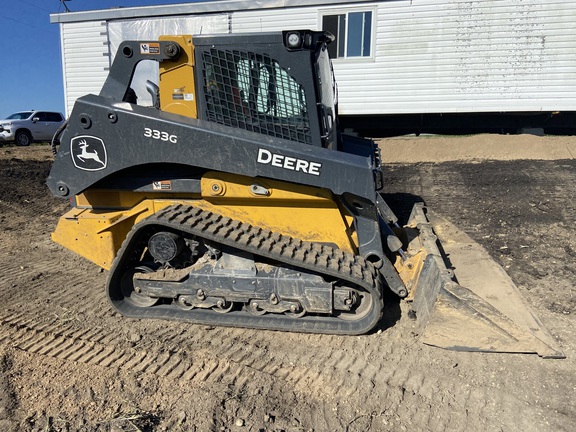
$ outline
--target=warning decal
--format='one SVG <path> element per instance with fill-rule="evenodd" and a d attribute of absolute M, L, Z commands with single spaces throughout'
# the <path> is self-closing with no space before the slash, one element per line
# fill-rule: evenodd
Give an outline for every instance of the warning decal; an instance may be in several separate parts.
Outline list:
<path fill-rule="evenodd" d="M 167 180 L 163 181 L 154 181 L 153 184 L 153 190 L 171 190 L 172 188 L 171 181 Z"/>
<path fill-rule="evenodd" d="M 158 43 L 141 43 L 140 46 L 140 50 L 141 54 L 159 54 L 160 52 L 160 44 Z"/>

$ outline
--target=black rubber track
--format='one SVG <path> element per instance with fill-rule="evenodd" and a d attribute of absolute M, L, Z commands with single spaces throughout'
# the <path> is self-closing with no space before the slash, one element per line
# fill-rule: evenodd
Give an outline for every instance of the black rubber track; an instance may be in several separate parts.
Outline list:
<path fill-rule="evenodd" d="M 172 205 L 136 224 L 127 237 L 117 255 L 108 278 L 107 293 L 112 306 L 123 315 L 132 318 L 154 318 L 178 320 L 204 324 L 313 333 L 340 334 L 363 334 L 375 327 L 382 315 L 383 306 L 381 278 L 376 268 L 362 257 L 326 245 L 303 241 L 244 223 L 188 205 Z M 121 288 L 121 279 L 126 272 L 137 266 L 151 234 L 164 229 L 174 230 L 239 249 L 307 271 L 344 281 L 349 285 L 360 288 L 371 299 L 370 308 L 356 318 L 341 319 L 335 316 L 308 316 L 294 318 L 278 314 L 255 316 L 244 310 L 234 310 L 225 314 L 206 309 L 181 310 L 176 304 L 161 304 L 146 308 L 136 307 L 125 300 Z"/>

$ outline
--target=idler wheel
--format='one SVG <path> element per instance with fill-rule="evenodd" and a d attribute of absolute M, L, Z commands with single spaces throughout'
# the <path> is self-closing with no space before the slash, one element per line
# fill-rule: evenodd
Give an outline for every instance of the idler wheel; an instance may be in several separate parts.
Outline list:
<path fill-rule="evenodd" d="M 154 270 L 146 266 L 140 266 L 126 272 L 122 277 L 121 286 L 122 293 L 125 301 L 134 306 L 146 308 L 153 306 L 160 300 L 157 298 L 138 293 L 134 289 L 133 278 L 136 273 L 150 273 Z"/>

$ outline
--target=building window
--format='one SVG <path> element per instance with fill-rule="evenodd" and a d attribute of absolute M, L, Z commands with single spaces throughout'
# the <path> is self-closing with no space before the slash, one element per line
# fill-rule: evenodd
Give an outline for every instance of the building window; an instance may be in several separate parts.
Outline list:
<path fill-rule="evenodd" d="M 339 14 L 322 16 L 322 29 L 330 32 L 335 35 L 336 41 L 328 46 L 329 53 L 331 58 L 367 57 L 371 56 L 372 34 L 372 11 L 363 11 L 361 12 L 350 12 Z"/>

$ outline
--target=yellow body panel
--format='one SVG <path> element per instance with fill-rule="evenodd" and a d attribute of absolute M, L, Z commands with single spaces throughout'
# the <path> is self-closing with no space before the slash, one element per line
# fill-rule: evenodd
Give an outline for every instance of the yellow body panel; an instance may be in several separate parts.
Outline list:
<path fill-rule="evenodd" d="M 335 244 L 344 251 L 355 252 L 357 248 L 356 234 L 353 229 L 353 217 L 338 207 L 328 190 L 296 185 L 278 181 L 257 179 L 236 175 L 217 173 L 208 173 L 201 180 L 202 195 L 169 193 L 155 193 L 103 190 L 90 190 L 76 197 L 78 208 L 72 209 L 61 218 L 53 235 L 53 240 L 104 268 L 109 269 L 116 254 L 132 226 L 168 206 L 177 203 L 189 204 L 237 220 L 307 241 Z"/>
<path fill-rule="evenodd" d="M 160 110 L 193 118 L 197 118 L 197 111 L 196 92 L 194 78 L 194 48 L 192 40 L 192 36 L 188 35 L 183 36 L 161 36 L 159 39 L 163 41 L 173 41 L 178 43 L 183 51 L 179 58 L 175 61 L 166 60 L 160 63 L 159 70 Z"/>
<path fill-rule="evenodd" d="M 155 193 L 135 192 L 123 190 L 90 189 L 76 196 L 76 206 L 81 208 L 96 209 L 103 211 L 111 211 L 128 209 L 136 206 L 144 200 L 171 200 L 171 202 L 179 201 L 187 201 L 201 198 L 200 194 L 182 193 Z"/>
<path fill-rule="evenodd" d="M 105 269 L 109 270 L 116 254 L 133 225 L 172 203 L 168 201 L 157 201 L 145 200 L 133 208 L 125 210 L 111 211 L 106 211 L 91 209 L 81 209 L 75 208 L 69 211 L 61 217 L 55 230 L 52 234 L 52 240 L 95 263 Z"/>
<path fill-rule="evenodd" d="M 426 259 L 427 255 L 424 249 L 420 247 L 419 251 L 413 255 L 411 255 L 409 259 L 405 261 L 400 257 L 397 257 L 394 266 L 408 291 L 407 301 L 413 301 L 415 293 L 414 289 L 418 284 L 419 278 L 423 268 L 425 258 Z"/>
<path fill-rule="evenodd" d="M 258 179 L 223 173 L 208 173 L 202 178 L 201 185 L 203 200 L 196 203 L 197 207 L 227 216 L 231 218 L 307 241 L 331 243 L 348 252 L 354 252 L 356 243 L 353 228 L 353 217 L 342 211 L 334 201 L 330 192 L 322 189 L 291 184 L 279 181 Z"/>

